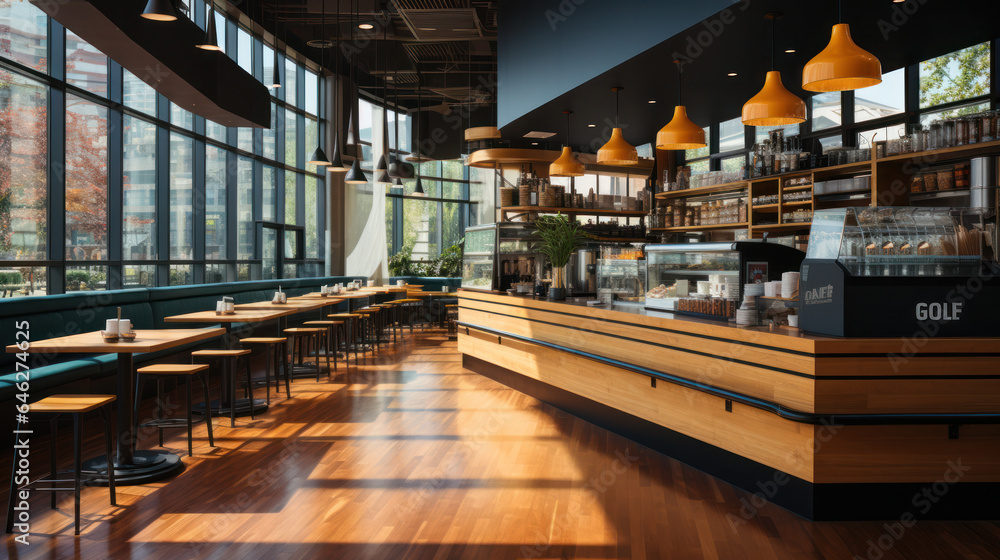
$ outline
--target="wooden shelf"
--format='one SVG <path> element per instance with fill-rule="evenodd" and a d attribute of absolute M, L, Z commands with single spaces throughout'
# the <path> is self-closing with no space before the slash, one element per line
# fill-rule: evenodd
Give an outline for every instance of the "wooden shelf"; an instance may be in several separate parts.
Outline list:
<path fill-rule="evenodd" d="M 787 201 L 782 203 L 783 206 L 788 206 L 797 207 L 808 206 L 812 205 L 812 200 L 799 200 L 797 201 Z"/>
<path fill-rule="evenodd" d="M 727 192 L 735 192 L 748 189 L 748 181 L 739 181 L 705 187 L 694 188 L 664 192 L 656 194 L 656 199 L 667 199 L 708 195 Z"/>
<path fill-rule="evenodd" d="M 876 159 L 877 163 L 885 163 L 916 159 L 938 163 L 940 160 L 969 158 L 981 155 L 1000 153 L 1000 141 L 989 142 L 950 147 L 933 150 L 894 155 Z"/>
<path fill-rule="evenodd" d="M 872 170 L 872 161 L 865 161 L 863 162 L 851 163 L 834 166 L 818 168 L 812 170 L 814 175 L 814 182 L 820 180 L 824 180 L 828 178 L 849 175 L 854 175 L 862 173 L 870 173 Z"/>
<path fill-rule="evenodd" d="M 531 206 L 516 206 L 514 207 L 501 207 L 500 210 L 505 213 L 514 213 L 518 214 L 529 213 L 555 214 L 560 213 L 571 216 L 580 215 L 605 216 L 634 217 L 643 217 L 647 215 L 647 211 L 632 211 L 608 209 L 597 209 L 553 207 Z"/>
<path fill-rule="evenodd" d="M 647 242 L 646 238 L 626 238 L 604 237 L 593 236 L 590 240 L 599 242 L 620 243 L 643 243 Z"/>
<path fill-rule="evenodd" d="M 784 192 L 793 192 L 812 189 L 813 185 L 812 183 L 807 185 L 786 186 L 782 187 Z"/>
<path fill-rule="evenodd" d="M 693 226 L 688 226 L 665 228 L 651 228 L 650 231 L 665 232 L 676 232 L 699 231 L 717 230 L 738 229 L 743 229 L 747 227 L 748 223 L 741 223 L 722 224 Z"/>
<path fill-rule="evenodd" d="M 768 213 L 777 212 L 779 207 L 779 203 L 771 203 L 769 204 L 757 205 L 753 206 L 753 211 L 768 212 Z"/>
<path fill-rule="evenodd" d="M 811 229 L 811 221 L 807 222 L 776 224 L 756 225 L 751 226 L 751 229 L 757 231 L 774 231 Z"/>

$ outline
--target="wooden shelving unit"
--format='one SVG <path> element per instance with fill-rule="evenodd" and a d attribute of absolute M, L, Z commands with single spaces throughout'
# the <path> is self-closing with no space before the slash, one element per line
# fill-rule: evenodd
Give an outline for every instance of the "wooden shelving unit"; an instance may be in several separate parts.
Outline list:
<path fill-rule="evenodd" d="M 584 215 L 592 216 L 645 217 L 648 213 L 644 211 L 633 211 L 606 209 L 571 208 L 555 207 L 529 206 L 516 206 L 514 207 L 501 207 L 500 209 L 505 215 L 505 222 L 507 213 L 522 214 L 528 213 L 551 214 L 561 213 L 569 216 Z"/>
<path fill-rule="evenodd" d="M 697 188 L 671 191 L 656 194 L 656 199 L 661 199 L 686 198 L 731 192 L 739 192 L 748 188 L 749 181 L 739 181 L 735 182 Z"/>
<path fill-rule="evenodd" d="M 692 226 L 687 226 L 664 228 L 651 228 L 650 231 L 665 233 L 674 232 L 700 231 L 719 230 L 747 229 L 748 223 L 745 222 L 741 223 L 719 224 L 710 225 Z"/>

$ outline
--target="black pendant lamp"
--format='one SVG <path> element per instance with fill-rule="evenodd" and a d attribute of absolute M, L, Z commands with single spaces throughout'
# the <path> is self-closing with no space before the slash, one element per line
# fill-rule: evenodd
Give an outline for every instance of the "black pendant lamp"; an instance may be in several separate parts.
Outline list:
<path fill-rule="evenodd" d="M 419 161 L 423 159 L 419 152 L 420 138 L 421 140 L 420 129 L 420 117 L 419 113 L 421 109 L 421 81 L 419 72 L 418 70 L 417 87 L 417 96 L 418 94 L 417 104 L 415 112 L 417 123 L 417 128 L 416 143 L 417 149 L 413 152 Z M 415 189 L 411 196 L 423 197 L 427 195 L 423 189 L 419 162 L 416 169 L 417 178 Z"/>
<path fill-rule="evenodd" d="M 350 184 L 359 185 L 368 183 L 368 179 L 361 167 L 362 155 L 362 146 L 358 143 L 359 137 L 359 132 L 354 128 L 358 126 L 357 106 L 359 102 L 356 71 L 357 61 L 355 61 L 351 68 L 352 79 L 351 108 L 351 119 L 349 122 L 349 133 L 347 144 L 354 146 L 355 156 L 351 166 L 345 178 L 345 183 Z M 352 2 L 352 10 L 351 37 L 353 42 L 355 40 L 353 18 L 354 11 Z"/>
<path fill-rule="evenodd" d="M 197 48 L 212 51 L 222 51 L 218 45 L 217 34 L 216 29 L 214 7 L 209 3 L 207 14 L 205 40 L 200 44 L 196 45 Z"/>
<path fill-rule="evenodd" d="M 403 161 L 394 154 L 391 154 L 388 169 L 388 176 L 399 179 L 412 179 L 415 174 L 414 166 L 408 162 Z M 395 105 L 397 113 L 395 121 L 395 143 L 397 151 L 400 151 L 399 134 L 399 124 L 403 114 L 400 109 L 398 94 L 398 90 L 395 85 L 396 79 L 394 79 L 394 88 Z"/>
<path fill-rule="evenodd" d="M 351 168 L 344 164 L 339 140 L 340 136 L 339 123 L 340 111 L 337 103 L 335 101 L 332 119 L 333 141 L 332 151 L 329 164 L 327 170 L 333 172 L 345 172 Z M 339 52 L 340 38 L 340 0 L 337 0 L 336 33 L 336 44 L 338 48 L 334 50 L 335 56 L 335 86 L 333 89 L 337 96 L 337 101 L 341 99 L 340 68 L 340 61 L 341 57 Z"/>
<path fill-rule="evenodd" d="M 274 40 L 273 51 L 274 57 L 273 61 L 272 82 L 268 88 L 273 89 L 281 88 L 282 84 L 280 79 L 279 62 L 278 37 L 278 8 L 276 4 L 274 15 Z"/>
<path fill-rule="evenodd" d="M 319 137 L 317 146 L 307 163 L 321 167 L 330 165 L 332 162 L 330 161 L 322 147 L 323 143 Z M 328 46 L 326 39 L 322 39 L 316 44 L 321 50 L 320 76 L 322 76 L 325 66 L 325 50 Z M 325 26 L 326 4 L 326 0 L 323 0 L 322 7 L 321 33 L 325 34 L 327 30 Z"/>
<path fill-rule="evenodd" d="M 161 22 L 171 22 L 177 20 L 177 14 L 173 0 L 149 0 L 140 16 L 146 19 Z"/>
<path fill-rule="evenodd" d="M 386 64 L 387 55 L 382 59 L 383 67 L 383 82 L 384 86 L 383 91 L 382 114 L 382 153 L 378 160 L 374 169 L 378 176 L 377 183 L 386 183 L 391 182 L 381 180 L 389 178 L 387 172 L 388 166 L 387 162 L 388 144 L 387 107 L 388 88 L 385 80 L 387 63 Z M 383 45 L 387 45 L 387 32 L 388 22 L 383 27 Z M 378 44 L 376 44 L 376 67 L 378 67 Z"/>

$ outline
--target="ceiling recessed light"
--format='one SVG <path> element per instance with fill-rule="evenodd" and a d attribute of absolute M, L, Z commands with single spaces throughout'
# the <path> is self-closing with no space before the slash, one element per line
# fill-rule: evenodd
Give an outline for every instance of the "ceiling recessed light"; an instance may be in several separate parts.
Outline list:
<path fill-rule="evenodd" d="M 588 128 L 595 128 L 596 126 L 596 124 L 587 124 Z"/>
<path fill-rule="evenodd" d="M 656 102 L 656 100 L 648 100 L 648 103 L 651 104 L 655 104 Z"/>
<path fill-rule="evenodd" d="M 531 144 L 534 146 L 536 146 L 540 143 L 536 142 L 532 142 Z"/>
<path fill-rule="evenodd" d="M 736 72 L 731 72 L 727 74 L 727 76 L 732 77 L 734 77 L 738 75 Z"/>
<path fill-rule="evenodd" d="M 358 28 L 364 30 L 370 30 L 374 28 L 374 25 L 370 23 L 362 23 L 358 25 Z"/>
<path fill-rule="evenodd" d="M 417 29 L 421 31 L 435 31 L 438 29 L 434 27 L 421 27 Z"/>
<path fill-rule="evenodd" d="M 791 54 L 796 52 L 796 50 L 794 49 L 786 49 L 784 52 L 788 54 Z"/>

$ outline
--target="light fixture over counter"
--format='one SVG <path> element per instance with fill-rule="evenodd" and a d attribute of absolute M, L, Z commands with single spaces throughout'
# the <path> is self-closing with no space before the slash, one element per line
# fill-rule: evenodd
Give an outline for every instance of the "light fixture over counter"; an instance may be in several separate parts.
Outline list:
<path fill-rule="evenodd" d="M 749 126 L 776 126 L 803 123 L 806 119 L 806 105 L 804 101 L 787 90 L 783 85 L 780 72 L 775 69 L 775 48 L 774 33 L 775 21 L 782 16 L 778 13 L 770 13 L 765 16 L 771 23 L 771 70 L 766 74 L 765 83 L 761 91 L 753 97 L 743 106 L 742 115 L 742 123 Z"/>
<path fill-rule="evenodd" d="M 597 155 L 597 163 L 608 165 L 634 165 L 639 162 L 637 149 L 626 141 L 623 136 L 622 130 L 619 125 L 619 92 L 623 90 L 623 87 L 618 86 L 611 89 L 615 92 L 616 101 L 615 126 L 612 131 L 611 137 L 607 143 L 598 150 Z"/>
<path fill-rule="evenodd" d="M 851 37 L 849 25 L 842 22 L 842 2 L 838 2 L 840 22 L 833 27 L 830 41 L 827 47 L 806 64 L 803 70 L 803 89 L 815 92 L 826 92 L 854 90 L 876 85 L 882 82 L 881 64 L 878 58 L 858 46 Z"/>
<path fill-rule="evenodd" d="M 573 111 L 566 110 L 562 112 L 566 115 L 566 143 L 562 149 L 561 155 L 549 166 L 549 175 L 555 177 L 576 177 L 585 175 L 585 165 L 575 157 L 569 144 L 570 140 L 569 127 L 570 116 Z"/>
<path fill-rule="evenodd" d="M 681 65 L 680 60 L 673 60 L 678 69 L 678 102 L 672 120 L 657 133 L 656 140 L 656 148 L 664 150 L 680 150 L 704 148 L 707 144 L 704 129 L 692 122 L 687 115 L 686 108 L 682 102 Z"/>

